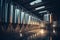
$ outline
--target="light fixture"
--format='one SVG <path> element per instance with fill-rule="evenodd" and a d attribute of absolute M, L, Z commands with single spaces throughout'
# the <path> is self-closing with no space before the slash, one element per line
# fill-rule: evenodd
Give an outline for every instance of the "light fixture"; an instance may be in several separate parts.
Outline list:
<path fill-rule="evenodd" d="M 35 1 L 34 1 L 30 3 L 30 5 L 34 5 L 35 3 Z"/>
<path fill-rule="evenodd" d="M 42 1 L 42 0 L 36 0 L 35 3 L 43 2 Z"/>
<path fill-rule="evenodd" d="M 40 7 L 34 9 L 37 10 L 45 8 L 45 6 L 42 6 Z"/>
<path fill-rule="evenodd" d="M 57 33 L 56 32 L 53 28 L 53 33 Z"/>
<path fill-rule="evenodd" d="M 55 21 L 53 21 L 53 27 L 56 27 L 57 26 L 57 22 Z"/>
<path fill-rule="evenodd" d="M 30 5 L 34 5 L 40 2 L 42 2 L 42 0 L 36 0 L 32 2 L 31 1 Z"/>
<path fill-rule="evenodd" d="M 56 27 L 55 23 L 54 25 L 53 23 L 53 27 Z"/>
<path fill-rule="evenodd" d="M 22 37 L 22 33 L 20 33 L 20 37 Z"/>
<path fill-rule="evenodd" d="M 47 10 L 39 12 L 39 14 L 42 13 L 44 13 L 48 11 Z"/>

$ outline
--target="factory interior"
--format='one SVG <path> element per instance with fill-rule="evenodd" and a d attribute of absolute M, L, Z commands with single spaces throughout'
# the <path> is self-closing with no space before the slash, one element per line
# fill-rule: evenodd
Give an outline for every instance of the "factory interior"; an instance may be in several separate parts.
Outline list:
<path fill-rule="evenodd" d="M 0 0 L 0 40 L 60 40 L 60 0 Z"/>

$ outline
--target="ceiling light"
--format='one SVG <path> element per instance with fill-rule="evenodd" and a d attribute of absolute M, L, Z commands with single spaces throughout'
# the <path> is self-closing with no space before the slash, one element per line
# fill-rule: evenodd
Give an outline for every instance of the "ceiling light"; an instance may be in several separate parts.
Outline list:
<path fill-rule="evenodd" d="M 43 2 L 42 1 L 42 0 L 36 0 L 35 3 Z"/>
<path fill-rule="evenodd" d="M 40 6 L 42 7 L 35 8 L 35 10 L 39 10 L 40 9 L 45 8 L 45 6 Z"/>
<path fill-rule="evenodd" d="M 33 5 L 37 3 L 42 2 L 42 0 L 36 0 L 32 2 L 31 1 L 30 5 Z"/>
<path fill-rule="evenodd" d="M 35 3 L 35 1 L 34 1 L 30 3 L 30 5 L 34 5 Z"/>
<path fill-rule="evenodd" d="M 48 11 L 46 10 L 44 11 L 38 12 L 40 13 L 44 13 Z"/>

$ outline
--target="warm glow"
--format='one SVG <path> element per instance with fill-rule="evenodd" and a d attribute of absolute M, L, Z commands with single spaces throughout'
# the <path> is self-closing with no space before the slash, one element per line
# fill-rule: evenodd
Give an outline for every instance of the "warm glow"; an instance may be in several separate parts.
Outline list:
<path fill-rule="evenodd" d="M 41 24 L 41 27 L 44 27 L 44 24 Z"/>
<path fill-rule="evenodd" d="M 44 34 L 44 30 L 42 28 L 39 32 L 43 35 Z"/>
<path fill-rule="evenodd" d="M 45 22 L 41 22 L 40 27 L 45 27 Z"/>
<path fill-rule="evenodd" d="M 52 23 L 52 15 L 50 13 L 50 23 Z"/>
<path fill-rule="evenodd" d="M 47 35 L 48 31 L 43 29 L 35 29 L 27 32 L 35 33 L 34 36 L 37 37 L 45 37 Z M 32 36 L 33 36 L 33 35 L 32 34 Z"/>
<path fill-rule="evenodd" d="M 27 23 L 34 25 L 39 25 L 39 23 L 34 21 L 31 21 Z"/>
<path fill-rule="evenodd" d="M 37 32 L 37 36 L 43 37 L 47 35 L 47 30 L 42 29 L 41 28 L 39 32 Z"/>

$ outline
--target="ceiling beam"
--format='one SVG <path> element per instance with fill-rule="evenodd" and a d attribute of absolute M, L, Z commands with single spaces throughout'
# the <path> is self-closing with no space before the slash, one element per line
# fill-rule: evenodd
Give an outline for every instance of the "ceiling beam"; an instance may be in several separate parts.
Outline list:
<path fill-rule="evenodd" d="M 46 5 L 48 2 L 43 2 L 45 3 L 42 2 L 31 6 L 30 8 L 34 8 Z"/>
<path fill-rule="evenodd" d="M 45 10 L 53 9 L 53 7 L 48 7 L 46 8 L 45 8 L 37 10 L 29 10 L 32 12 L 37 12 Z"/>
<path fill-rule="evenodd" d="M 22 4 L 26 5 L 33 1 L 36 1 L 34 0 L 24 0 L 26 1 L 22 1 L 21 0 Z"/>

